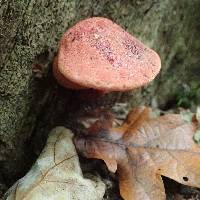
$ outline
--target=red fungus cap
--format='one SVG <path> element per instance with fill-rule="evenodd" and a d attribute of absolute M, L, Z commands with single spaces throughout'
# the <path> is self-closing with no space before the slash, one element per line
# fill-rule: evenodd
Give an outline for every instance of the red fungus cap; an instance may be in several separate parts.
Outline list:
<path fill-rule="evenodd" d="M 142 86 L 153 80 L 160 70 L 161 62 L 158 54 L 143 44 L 137 39 L 128 33 L 115 23 L 108 19 L 100 17 L 94 17 L 81 21 L 67 31 L 62 38 L 60 44 L 58 56 L 54 64 L 54 74 L 59 83 L 65 87 L 76 89 L 86 89 L 90 88 L 103 91 L 125 91 Z"/>

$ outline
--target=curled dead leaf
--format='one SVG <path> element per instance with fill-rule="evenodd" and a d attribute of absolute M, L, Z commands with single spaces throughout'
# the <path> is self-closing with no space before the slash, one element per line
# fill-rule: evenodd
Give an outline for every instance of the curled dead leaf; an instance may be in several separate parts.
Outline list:
<path fill-rule="evenodd" d="M 199 145 L 200 143 L 200 106 L 198 106 L 196 112 L 194 121 L 195 120 L 197 124 L 197 130 L 194 136 L 195 143 L 196 141 Z"/>
<path fill-rule="evenodd" d="M 198 106 L 197 109 L 196 114 L 196 118 L 199 124 L 200 124 L 200 106 Z"/>
<path fill-rule="evenodd" d="M 84 136 L 74 138 L 77 149 L 89 158 L 95 158 L 104 160 L 109 170 L 113 172 L 118 171 L 120 186 L 120 192 L 122 197 L 126 200 L 162 200 L 166 199 L 164 187 L 161 175 L 168 177 L 182 184 L 191 186 L 200 187 L 200 148 L 193 140 L 193 136 L 196 130 L 196 123 L 184 120 L 181 115 L 175 114 L 168 114 L 158 117 L 153 117 L 150 108 L 139 107 L 132 110 L 127 117 L 124 123 L 119 127 L 115 128 L 106 126 L 109 124 L 105 119 L 101 119 L 89 128 L 88 133 Z"/>
<path fill-rule="evenodd" d="M 21 179 L 16 182 L 9 190 L 5 195 L 4 199 L 11 200 L 49 200 L 47 199 L 59 200 L 63 199 L 68 200 L 101 200 L 103 197 L 105 189 L 105 185 L 99 180 L 93 181 L 92 180 L 83 178 L 82 172 L 80 167 L 78 158 L 72 139 L 73 135 L 71 131 L 63 127 L 57 127 L 51 131 L 51 132 L 46 145 L 39 157 L 29 172 Z"/>

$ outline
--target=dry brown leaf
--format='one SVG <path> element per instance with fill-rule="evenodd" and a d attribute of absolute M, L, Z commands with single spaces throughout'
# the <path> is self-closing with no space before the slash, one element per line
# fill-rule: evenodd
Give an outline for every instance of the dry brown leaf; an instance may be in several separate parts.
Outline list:
<path fill-rule="evenodd" d="M 47 142 L 46 146 L 34 165 L 28 173 L 21 179 L 16 182 L 9 190 L 3 199 L 12 200 L 62 200 L 60 199 L 69 200 L 101 200 L 103 197 L 105 189 L 105 185 L 99 179 L 93 180 L 87 179 L 83 177 L 78 158 L 72 139 L 73 135 L 71 131 L 63 127 L 57 127 L 51 131 L 49 138 Z"/>
<path fill-rule="evenodd" d="M 116 128 L 108 127 L 109 119 L 96 121 L 94 125 L 90 127 L 86 136 L 76 138 L 75 142 L 77 149 L 89 158 L 95 158 L 104 160 L 109 170 L 113 172 L 118 171 L 120 186 L 120 192 L 122 197 L 126 200 L 162 200 L 166 199 L 164 187 L 161 175 L 168 177 L 182 184 L 191 186 L 200 187 L 200 147 L 193 142 L 193 135 L 196 130 L 196 124 L 184 120 L 181 115 L 173 114 L 169 114 L 158 117 L 153 117 L 150 108 L 139 107 L 132 110 L 121 127 Z M 113 121 L 111 117 L 109 121 Z"/>

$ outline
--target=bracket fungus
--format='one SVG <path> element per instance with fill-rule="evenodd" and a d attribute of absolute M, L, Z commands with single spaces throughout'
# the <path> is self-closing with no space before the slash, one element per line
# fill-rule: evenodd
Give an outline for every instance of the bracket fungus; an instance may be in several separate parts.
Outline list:
<path fill-rule="evenodd" d="M 66 88 L 78 90 L 87 89 L 91 89 L 105 93 L 113 91 L 125 91 L 140 87 L 153 80 L 160 70 L 161 64 L 160 58 L 157 53 L 143 44 L 137 39 L 131 35 L 118 25 L 107 18 L 97 17 L 92 17 L 79 22 L 68 30 L 61 38 L 58 55 L 55 57 L 53 71 L 55 77 L 60 84 Z"/>

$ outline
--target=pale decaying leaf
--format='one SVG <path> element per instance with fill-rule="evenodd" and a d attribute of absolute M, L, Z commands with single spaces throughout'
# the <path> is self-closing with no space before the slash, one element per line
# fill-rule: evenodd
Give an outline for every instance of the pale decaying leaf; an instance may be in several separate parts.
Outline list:
<path fill-rule="evenodd" d="M 103 197 L 105 189 L 105 185 L 99 180 L 94 181 L 87 179 L 83 178 L 82 172 L 80 168 L 78 157 L 74 146 L 72 140 L 73 135 L 70 130 L 63 127 L 57 127 L 51 132 L 45 148 L 44 149 L 34 165 L 28 173 L 21 179 L 14 184 L 9 190 L 6 195 L 4 199 L 11 200 L 78 200 L 101 200 Z"/>
<path fill-rule="evenodd" d="M 181 115 L 175 114 L 169 114 L 158 117 L 152 117 L 150 108 L 139 107 L 132 110 L 121 127 L 115 128 L 105 126 L 104 123 L 108 124 L 108 119 L 99 121 L 89 128 L 87 135 L 75 138 L 75 143 L 78 150 L 84 154 L 87 158 L 95 158 L 104 160 L 109 169 L 114 172 L 117 170 L 119 178 L 121 196 L 126 200 L 163 200 L 166 198 L 162 179 L 161 175 L 168 177 L 175 180 L 180 183 L 191 186 L 200 187 L 200 148 L 193 140 L 193 136 L 197 128 L 195 123 L 183 119 Z"/>

